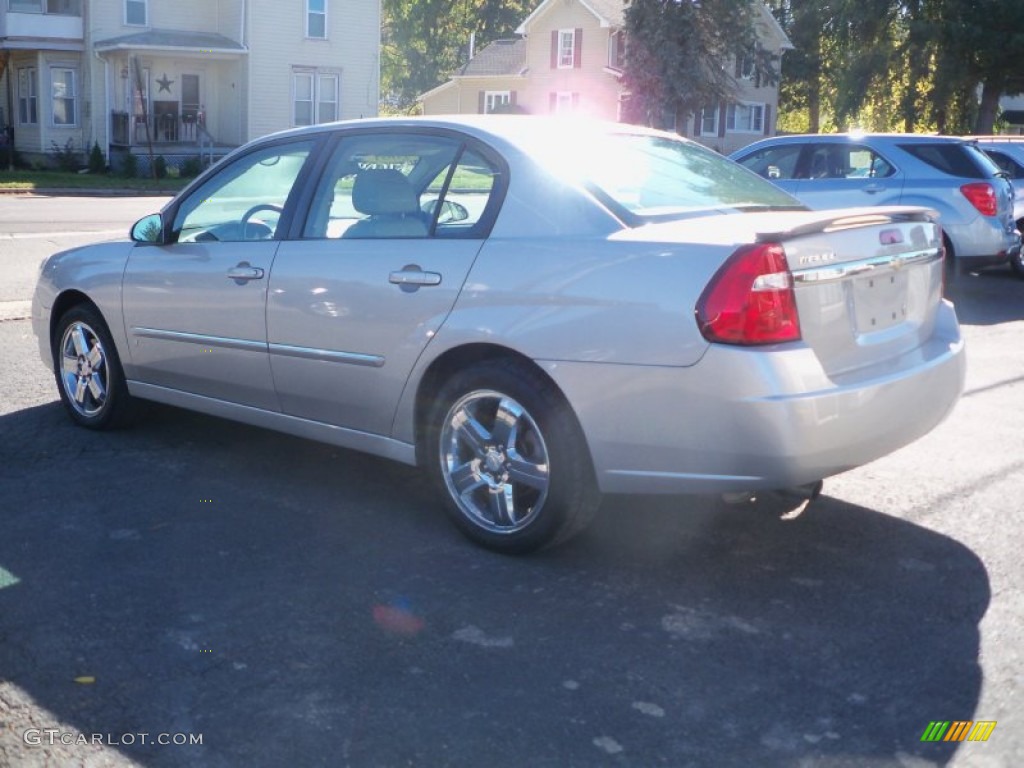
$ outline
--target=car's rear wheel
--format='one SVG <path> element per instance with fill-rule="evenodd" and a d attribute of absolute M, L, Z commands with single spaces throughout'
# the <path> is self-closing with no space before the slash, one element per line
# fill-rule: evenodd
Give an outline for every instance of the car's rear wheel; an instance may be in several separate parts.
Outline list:
<path fill-rule="evenodd" d="M 1024 246 L 1022 246 L 1014 257 L 1011 258 L 1010 263 L 1013 270 L 1018 278 L 1024 279 Z M 1016 223 L 1018 228 L 1024 235 L 1024 218 Z"/>
<path fill-rule="evenodd" d="M 124 425 L 129 420 L 132 404 L 115 345 L 104 321 L 95 309 L 87 305 L 78 305 L 67 311 L 58 321 L 53 338 L 54 371 L 61 400 L 73 420 L 79 425 L 94 429 L 105 429 Z"/>
<path fill-rule="evenodd" d="M 600 502 L 587 446 L 575 416 L 553 384 L 537 372 L 510 360 L 484 362 L 454 375 L 440 388 L 430 421 L 427 448 L 428 468 L 445 498 L 452 520 L 468 538 L 490 549 L 505 553 L 522 553 L 561 542 L 583 529 L 591 520 Z"/>

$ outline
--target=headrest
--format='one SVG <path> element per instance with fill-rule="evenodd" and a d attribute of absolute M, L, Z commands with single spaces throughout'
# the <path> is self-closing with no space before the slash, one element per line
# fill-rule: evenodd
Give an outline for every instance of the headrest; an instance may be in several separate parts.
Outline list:
<path fill-rule="evenodd" d="M 358 212 L 368 215 L 393 214 L 410 214 L 419 212 L 418 200 L 410 183 L 402 173 L 395 169 L 368 169 L 358 172 L 353 186 L 352 201 L 353 206 Z"/>

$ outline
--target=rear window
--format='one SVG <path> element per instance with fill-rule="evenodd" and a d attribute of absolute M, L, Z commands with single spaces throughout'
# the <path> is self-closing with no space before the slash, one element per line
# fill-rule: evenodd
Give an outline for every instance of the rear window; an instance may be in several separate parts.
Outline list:
<path fill-rule="evenodd" d="M 642 219 L 682 217 L 718 209 L 742 210 L 803 209 L 803 205 L 789 194 L 713 151 L 693 143 L 661 136 L 624 133 L 606 133 L 580 139 L 576 143 L 559 145 L 557 154 L 549 154 L 550 168 L 561 175 L 570 176 L 585 184 L 614 206 Z"/>
<path fill-rule="evenodd" d="M 972 152 L 972 147 L 966 144 L 948 143 L 901 144 L 901 149 L 932 167 L 948 175 L 964 178 L 985 178 L 993 175 L 991 164 L 980 151 Z"/>

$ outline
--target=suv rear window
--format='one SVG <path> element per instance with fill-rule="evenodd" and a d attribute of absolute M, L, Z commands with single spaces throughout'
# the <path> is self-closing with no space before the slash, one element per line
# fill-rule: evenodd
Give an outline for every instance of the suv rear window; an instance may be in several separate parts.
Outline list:
<path fill-rule="evenodd" d="M 968 145 L 951 143 L 900 144 L 901 149 L 936 169 L 951 176 L 966 178 L 988 177 L 992 174 L 983 171 L 972 155 Z"/>

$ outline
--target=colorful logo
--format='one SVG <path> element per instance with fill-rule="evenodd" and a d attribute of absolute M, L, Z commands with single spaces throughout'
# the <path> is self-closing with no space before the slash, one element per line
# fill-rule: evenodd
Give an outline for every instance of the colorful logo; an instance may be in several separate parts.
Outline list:
<path fill-rule="evenodd" d="M 920 739 L 923 742 L 934 742 L 941 741 L 952 742 L 973 741 L 987 741 L 997 725 L 997 721 L 930 721 Z"/>

